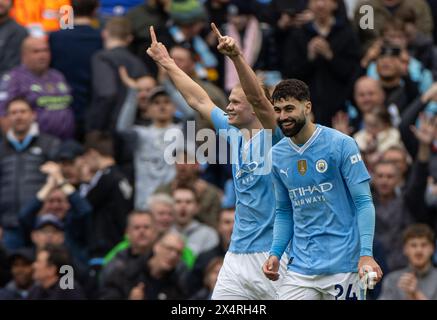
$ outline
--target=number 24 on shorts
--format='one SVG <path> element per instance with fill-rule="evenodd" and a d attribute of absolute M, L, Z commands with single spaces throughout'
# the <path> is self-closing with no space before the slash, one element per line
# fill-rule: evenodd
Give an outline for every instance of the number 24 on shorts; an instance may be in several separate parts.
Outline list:
<path fill-rule="evenodd" d="M 349 284 L 347 290 L 345 300 L 358 300 L 356 293 L 352 291 L 353 285 L 351 284 Z M 336 296 L 335 297 L 336 301 L 337 300 L 343 295 L 344 289 L 342 285 L 338 284 L 334 287 L 336 291 L 338 291 Z"/>

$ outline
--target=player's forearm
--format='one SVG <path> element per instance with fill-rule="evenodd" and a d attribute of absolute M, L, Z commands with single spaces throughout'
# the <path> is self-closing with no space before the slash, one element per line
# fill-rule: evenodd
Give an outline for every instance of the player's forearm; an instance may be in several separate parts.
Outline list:
<path fill-rule="evenodd" d="M 354 186 L 349 188 L 354 203 L 357 210 L 357 216 L 358 228 L 360 239 L 360 256 L 373 256 L 373 243 L 375 224 L 375 210 L 372 199 L 369 183 L 366 181 Z"/>
<path fill-rule="evenodd" d="M 262 107 L 262 101 L 266 98 L 263 90 L 257 77 L 255 73 L 245 60 L 241 53 L 240 55 L 233 57 L 232 60 L 237 71 L 241 85 L 246 96 L 248 100 L 255 108 Z"/>
<path fill-rule="evenodd" d="M 173 60 L 171 60 L 164 64 L 163 67 L 167 72 L 173 83 L 182 95 L 188 104 L 197 111 L 203 113 L 202 106 L 206 105 L 210 99 L 207 93 L 193 80 L 176 65 Z"/>
<path fill-rule="evenodd" d="M 292 208 L 290 202 L 285 202 L 277 201 L 276 214 L 274 225 L 272 247 L 271 245 L 270 255 L 278 257 L 280 260 L 289 243 L 292 238 L 294 226 L 294 224 L 291 212 L 292 212 Z"/>
<path fill-rule="evenodd" d="M 249 103 L 253 106 L 254 110 L 261 122 L 266 118 L 271 118 L 273 114 L 273 110 L 270 102 L 267 98 L 262 87 L 258 78 L 255 73 L 245 60 L 241 53 L 240 55 L 233 57 L 232 60 L 237 71 L 239 77 L 240 83 Z M 269 129 L 272 129 L 270 124 L 268 124 Z"/>

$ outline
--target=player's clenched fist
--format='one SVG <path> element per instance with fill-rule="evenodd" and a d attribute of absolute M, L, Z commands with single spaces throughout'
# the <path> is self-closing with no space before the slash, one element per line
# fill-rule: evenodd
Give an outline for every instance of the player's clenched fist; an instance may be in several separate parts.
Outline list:
<path fill-rule="evenodd" d="M 278 257 L 274 256 L 270 256 L 266 261 L 263 266 L 263 271 L 265 276 L 270 280 L 275 281 L 279 279 L 279 261 Z"/>
<path fill-rule="evenodd" d="M 165 67 L 166 64 L 172 61 L 172 60 L 168 52 L 166 47 L 160 42 L 157 41 L 157 39 L 153 26 L 151 26 L 150 29 L 151 40 L 152 40 L 150 47 L 147 50 L 147 54 L 156 62 Z"/>
<path fill-rule="evenodd" d="M 214 33 L 217 37 L 219 42 L 217 47 L 218 51 L 224 55 L 231 57 L 231 58 L 240 55 L 241 52 L 237 45 L 235 40 L 231 37 L 227 36 L 222 36 L 220 32 L 214 23 L 211 23 L 211 27 Z"/>

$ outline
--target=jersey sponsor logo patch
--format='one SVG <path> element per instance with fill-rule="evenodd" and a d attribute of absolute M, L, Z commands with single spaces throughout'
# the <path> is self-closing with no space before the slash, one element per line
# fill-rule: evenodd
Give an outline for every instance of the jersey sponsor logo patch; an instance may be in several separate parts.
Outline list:
<path fill-rule="evenodd" d="M 357 154 L 352 155 L 350 158 L 351 163 L 354 164 L 358 163 L 358 162 L 362 161 L 362 159 L 361 154 L 357 153 Z"/>
<path fill-rule="evenodd" d="M 324 159 L 321 159 L 316 162 L 316 168 L 317 172 L 322 173 L 326 172 L 328 168 L 328 164 L 327 163 Z"/>
<path fill-rule="evenodd" d="M 306 174 L 307 168 L 307 161 L 305 160 L 298 160 L 298 171 L 302 176 Z"/>

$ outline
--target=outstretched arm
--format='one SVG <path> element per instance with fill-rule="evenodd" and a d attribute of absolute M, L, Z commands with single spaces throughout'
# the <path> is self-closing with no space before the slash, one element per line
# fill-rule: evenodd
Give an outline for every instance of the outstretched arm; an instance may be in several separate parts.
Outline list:
<path fill-rule="evenodd" d="M 157 63 L 165 69 L 176 87 L 190 106 L 201 114 L 206 119 L 211 120 L 211 113 L 215 106 L 205 91 L 185 73 L 179 68 L 169 54 L 165 46 L 160 42 L 158 42 L 152 25 L 150 28 L 151 39 L 152 39 L 151 45 L 147 50 L 147 54 Z"/>
<path fill-rule="evenodd" d="M 273 130 L 277 127 L 274 110 L 271 102 L 266 96 L 258 78 L 254 72 L 245 60 L 234 39 L 228 36 L 222 36 L 220 32 L 217 28 L 214 23 L 211 23 L 211 27 L 218 39 L 219 43 L 217 47 L 220 52 L 231 59 L 237 71 L 241 85 L 249 103 L 253 106 L 255 113 L 265 129 L 271 129 Z"/>

